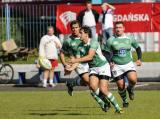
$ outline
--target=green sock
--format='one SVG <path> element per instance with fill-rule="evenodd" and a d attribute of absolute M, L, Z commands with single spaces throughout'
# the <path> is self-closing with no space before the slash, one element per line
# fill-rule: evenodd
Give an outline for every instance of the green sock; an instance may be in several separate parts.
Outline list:
<path fill-rule="evenodd" d="M 130 82 L 129 84 L 128 87 L 131 91 L 132 90 L 134 89 L 134 84 L 133 86 Z"/>
<path fill-rule="evenodd" d="M 116 110 L 120 110 L 120 108 L 115 98 L 112 94 L 113 93 L 109 93 L 107 97 L 106 97 L 112 104 Z"/>
<path fill-rule="evenodd" d="M 133 93 L 134 91 L 134 86 L 136 86 L 129 83 L 128 87 L 127 88 L 128 91 Z"/>
<path fill-rule="evenodd" d="M 126 93 L 126 89 L 121 89 L 123 90 L 118 89 L 118 92 L 122 99 L 124 103 L 128 102 L 127 99 Z"/>
<path fill-rule="evenodd" d="M 75 86 L 80 86 L 80 79 L 74 79 L 74 80 L 69 83 L 74 87 Z"/>
<path fill-rule="evenodd" d="M 101 91 L 98 96 L 103 100 L 105 104 L 109 105 L 111 103 L 107 100 L 109 99 L 106 99 L 104 95 L 103 95 Z"/>
<path fill-rule="evenodd" d="M 92 97 L 97 101 L 95 102 L 99 102 L 97 103 L 102 107 L 100 108 L 104 108 L 104 104 L 105 104 L 102 100 L 102 99 L 97 96 L 96 92 L 91 91 L 91 93 Z"/>
<path fill-rule="evenodd" d="M 102 92 L 99 90 L 99 87 L 95 92 L 95 93 L 105 104 L 109 105 L 110 101 L 109 103 L 108 99 L 106 99 Z"/>

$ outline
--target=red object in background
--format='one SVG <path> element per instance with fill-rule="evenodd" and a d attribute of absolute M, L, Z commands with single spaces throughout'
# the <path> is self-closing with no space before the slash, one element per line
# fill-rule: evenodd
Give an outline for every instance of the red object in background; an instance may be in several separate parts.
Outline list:
<path fill-rule="evenodd" d="M 85 8 L 85 6 L 79 5 L 69 5 L 63 4 L 65 5 L 57 5 L 56 16 L 56 27 L 58 30 L 59 31 L 64 34 L 66 34 L 70 33 L 70 27 L 69 29 L 70 21 L 77 19 L 76 18 L 78 13 Z"/>
<path fill-rule="evenodd" d="M 127 4 L 115 4 L 116 9 L 114 13 L 114 22 L 117 21 L 124 21 L 125 25 L 126 32 L 153 32 L 160 31 L 160 4 L 148 3 L 129 3 Z M 64 34 L 66 34 L 70 33 L 70 29 L 69 27 L 70 21 L 75 20 L 77 16 L 81 10 L 85 9 L 85 6 L 81 5 L 68 5 L 62 4 L 64 5 L 57 5 L 57 11 L 56 15 L 57 17 L 56 22 L 56 26 L 59 31 Z M 101 9 L 100 5 L 93 6 L 93 8 L 94 9 L 98 12 L 101 13 Z M 101 24 L 97 24 L 97 33 L 99 33 L 100 25 Z"/>
<path fill-rule="evenodd" d="M 114 20 L 117 21 L 124 21 L 126 32 L 150 32 L 151 30 L 151 16 L 152 8 L 152 4 L 142 3 L 133 3 L 129 4 L 125 4 L 115 5 L 116 9 L 114 14 L 115 14 Z"/>
<path fill-rule="evenodd" d="M 156 31 L 154 32 L 158 31 L 156 32 L 160 31 L 160 3 L 155 3 L 153 6 L 152 12 L 153 10 L 152 15 L 152 31 Z"/>

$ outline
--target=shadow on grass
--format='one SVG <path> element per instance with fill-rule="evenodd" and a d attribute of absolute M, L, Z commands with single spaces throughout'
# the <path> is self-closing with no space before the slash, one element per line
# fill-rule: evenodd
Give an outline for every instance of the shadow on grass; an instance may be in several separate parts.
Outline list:
<path fill-rule="evenodd" d="M 69 116 L 73 115 L 71 116 L 84 115 L 105 115 L 105 112 L 104 114 L 100 113 L 96 114 L 98 113 L 93 113 L 95 114 L 88 112 L 90 111 L 86 111 L 86 113 L 81 112 L 77 112 L 78 110 L 78 109 L 82 108 L 80 109 L 84 108 L 83 109 L 89 108 L 88 109 L 100 108 L 99 107 L 61 107 L 66 109 L 58 109 L 46 110 L 27 110 L 31 112 L 32 113 L 28 113 L 29 115 L 44 116 L 52 116 L 56 115 L 54 116 L 59 115 L 71 115 Z M 65 108 L 69 108 L 67 109 Z"/>
<path fill-rule="evenodd" d="M 78 106 L 74 107 L 61 107 L 63 108 L 76 109 L 83 109 L 84 108 L 84 109 L 88 108 L 89 109 L 100 108 L 100 107 L 93 106 L 93 107 L 83 107 L 85 106 L 81 107 L 76 107 Z"/>
<path fill-rule="evenodd" d="M 41 109 L 43 110 L 27 110 L 31 112 L 32 112 L 45 111 L 43 112 L 54 111 L 58 111 L 62 112 L 69 111 L 77 111 L 79 109 L 88 109 L 86 108 L 90 109 L 101 108 L 99 107 L 94 106 L 92 107 L 77 107 L 79 106 L 73 107 L 69 107 L 65 106 L 67 107 L 60 107 L 63 109 L 57 109 L 45 110 Z"/>
<path fill-rule="evenodd" d="M 77 113 L 78 112 L 68 113 L 40 113 L 36 112 L 38 113 L 29 113 L 29 115 L 43 116 L 48 116 L 61 115 L 70 115 L 74 116 L 81 115 L 91 115 L 89 114 Z"/>
<path fill-rule="evenodd" d="M 34 112 L 43 111 L 43 112 L 56 111 L 63 112 L 70 111 L 72 110 L 62 109 L 53 109 L 51 110 L 29 110 L 27 111 Z M 73 110 L 71 111 L 75 111 L 77 110 Z"/>

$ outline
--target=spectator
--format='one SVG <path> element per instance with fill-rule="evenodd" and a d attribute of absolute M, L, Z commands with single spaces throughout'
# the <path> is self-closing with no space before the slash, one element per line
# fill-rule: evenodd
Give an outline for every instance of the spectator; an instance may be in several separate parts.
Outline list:
<path fill-rule="evenodd" d="M 54 29 L 51 25 L 47 30 L 48 30 L 47 35 L 44 35 L 41 39 L 39 47 L 39 57 L 43 57 L 50 60 L 51 64 L 52 64 L 52 68 L 51 70 L 45 69 L 43 75 L 43 79 L 42 84 L 43 82 L 43 87 L 47 87 L 47 81 L 49 78 L 49 86 L 53 87 L 54 86 L 56 85 L 53 83 L 54 75 L 54 69 L 57 65 L 58 67 L 58 49 L 62 48 L 61 47 L 61 44 L 59 40 L 54 34 Z"/>
<path fill-rule="evenodd" d="M 89 0 L 87 3 L 86 1 L 86 9 L 80 12 L 77 18 L 77 19 L 80 23 L 81 24 L 83 25 L 81 26 L 87 26 L 91 29 L 92 33 L 92 38 L 96 38 L 96 24 L 98 21 L 99 15 L 97 11 L 93 9 L 92 8 L 92 4 Z"/>
<path fill-rule="evenodd" d="M 107 3 L 104 3 L 101 5 L 102 11 L 101 15 L 100 13 L 99 22 L 101 23 L 102 27 L 102 34 L 103 36 L 102 41 L 102 45 L 106 44 L 106 40 L 107 41 L 109 37 L 113 35 L 113 15 L 115 8 L 115 7 Z"/>

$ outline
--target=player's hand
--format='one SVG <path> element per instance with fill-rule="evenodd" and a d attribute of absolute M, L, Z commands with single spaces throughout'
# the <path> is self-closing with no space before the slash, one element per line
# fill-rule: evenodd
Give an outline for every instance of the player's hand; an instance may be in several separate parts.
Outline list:
<path fill-rule="evenodd" d="M 110 62 L 110 65 L 111 69 L 114 67 L 115 63 L 114 62 Z"/>
<path fill-rule="evenodd" d="M 68 62 L 72 64 L 76 63 L 76 59 L 73 57 L 71 58 L 70 58 Z"/>
<path fill-rule="evenodd" d="M 69 75 L 72 71 L 69 70 L 71 67 L 72 66 L 67 63 L 65 63 L 64 70 L 64 75 Z"/>
<path fill-rule="evenodd" d="M 64 65 L 64 69 L 68 69 L 72 66 L 71 65 L 67 63 Z"/>
<path fill-rule="evenodd" d="M 72 64 L 70 68 L 66 69 L 69 71 L 72 71 L 76 69 L 79 63 L 76 63 Z"/>
<path fill-rule="evenodd" d="M 71 67 L 73 66 L 71 66 L 65 67 L 65 70 L 67 71 L 71 71 L 75 70 Z"/>
<path fill-rule="evenodd" d="M 137 60 L 136 63 L 137 66 L 141 66 L 142 64 L 141 60 Z"/>

